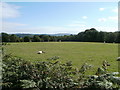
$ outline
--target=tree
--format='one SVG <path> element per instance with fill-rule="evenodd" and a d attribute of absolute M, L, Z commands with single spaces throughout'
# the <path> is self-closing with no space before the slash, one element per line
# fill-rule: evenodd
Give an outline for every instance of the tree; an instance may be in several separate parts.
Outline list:
<path fill-rule="evenodd" d="M 20 37 L 19 40 L 20 38 L 20 42 L 24 42 L 24 38 Z"/>
<path fill-rule="evenodd" d="M 98 42 L 104 42 L 104 40 L 105 34 L 104 36 L 105 32 L 100 31 L 98 34 L 97 39 Z"/>
<path fill-rule="evenodd" d="M 96 42 L 97 40 L 98 31 L 96 29 L 93 28 L 85 30 L 85 32 L 83 34 L 83 41 L 90 42 Z"/>
<path fill-rule="evenodd" d="M 79 41 L 84 41 L 84 32 L 81 32 L 76 35 L 76 40 Z"/>
<path fill-rule="evenodd" d="M 56 36 L 50 36 L 50 41 L 55 41 L 55 43 L 58 39 L 58 37 Z"/>
<path fill-rule="evenodd" d="M 41 40 L 39 36 L 38 35 L 34 35 L 33 38 L 33 42 L 40 42 Z"/>
<path fill-rule="evenodd" d="M 9 36 L 7 33 L 3 33 L 1 34 L 2 36 L 2 42 L 9 42 L 10 41 Z"/>
<path fill-rule="evenodd" d="M 49 43 L 50 37 L 49 35 L 40 35 L 40 39 L 41 37 L 43 41 L 48 41 Z"/>
<path fill-rule="evenodd" d="M 116 31 L 118 32 L 115 32 L 115 42 L 120 43 L 120 31 Z"/>
<path fill-rule="evenodd" d="M 111 43 L 115 42 L 115 37 L 114 33 L 110 32 L 109 32 L 105 34 L 105 40 L 106 42 Z"/>
<path fill-rule="evenodd" d="M 13 35 L 10 35 L 10 42 L 19 42 L 20 41 L 19 36 L 18 38 L 15 34 L 11 34 Z"/>
<path fill-rule="evenodd" d="M 23 38 L 24 42 L 30 42 L 30 40 L 31 40 L 29 36 L 26 36 Z"/>

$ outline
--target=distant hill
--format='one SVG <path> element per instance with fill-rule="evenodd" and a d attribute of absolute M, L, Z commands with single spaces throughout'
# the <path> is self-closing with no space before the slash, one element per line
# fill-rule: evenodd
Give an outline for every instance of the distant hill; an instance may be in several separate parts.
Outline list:
<path fill-rule="evenodd" d="M 31 37 L 35 34 L 14 34 L 19 37 L 23 37 L 27 36 Z"/>
<path fill-rule="evenodd" d="M 27 36 L 31 37 L 35 35 L 44 35 L 57 36 L 61 36 L 68 35 L 72 35 L 69 33 L 64 33 L 52 34 L 27 34 L 21 33 L 23 34 L 18 33 L 14 35 L 17 35 L 19 37 L 23 37 Z"/>
<path fill-rule="evenodd" d="M 56 34 L 49 34 L 47 35 L 56 36 L 61 36 L 68 35 L 72 35 L 69 33 L 60 33 Z"/>

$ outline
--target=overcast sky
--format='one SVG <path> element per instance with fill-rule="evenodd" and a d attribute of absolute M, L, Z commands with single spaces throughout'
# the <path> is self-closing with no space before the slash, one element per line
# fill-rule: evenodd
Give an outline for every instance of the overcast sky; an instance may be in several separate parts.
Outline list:
<path fill-rule="evenodd" d="M 0 13 L 3 13 L 0 15 L 0 19 L 2 19 L 2 24 L 0 24 L 0 27 L 2 27 L 2 32 L 11 33 L 33 33 L 46 34 L 63 33 L 67 33 L 76 34 L 87 29 L 94 28 L 95 28 L 99 31 L 104 31 L 111 32 L 118 31 L 118 3 L 116 2 L 8 2 L 3 2 L 5 3 L 0 3 Z"/>

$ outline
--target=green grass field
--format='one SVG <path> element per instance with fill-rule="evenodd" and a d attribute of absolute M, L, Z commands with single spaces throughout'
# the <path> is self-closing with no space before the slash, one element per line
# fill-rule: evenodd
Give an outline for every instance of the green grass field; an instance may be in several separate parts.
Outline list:
<path fill-rule="evenodd" d="M 61 62 L 72 61 L 73 65 L 77 67 L 81 67 L 80 66 L 85 63 L 92 64 L 94 66 L 92 70 L 93 71 L 97 68 L 101 66 L 102 65 L 102 61 L 107 60 L 111 65 L 109 70 L 112 71 L 117 71 L 118 69 L 118 61 L 117 63 L 116 59 L 118 55 L 118 46 L 119 45 L 110 43 L 112 44 L 105 43 L 107 44 L 102 43 L 98 43 L 82 42 L 30 42 L 26 43 L 25 42 L 21 43 L 10 43 L 10 45 L 6 45 L 5 48 L 5 52 L 8 53 L 12 53 L 12 55 L 16 56 L 21 57 L 26 60 L 35 61 L 42 61 L 54 56 L 58 56 L 61 58 L 59 59 Z M 42 54 L 37 54 L 37 50 L 38 51 L 41 50 L 47 52 Z"/>

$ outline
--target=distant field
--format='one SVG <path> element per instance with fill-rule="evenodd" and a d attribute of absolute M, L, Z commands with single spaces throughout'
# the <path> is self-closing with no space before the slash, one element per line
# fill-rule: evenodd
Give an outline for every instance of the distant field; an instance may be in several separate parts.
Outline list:
<path fill-rule="evenodd" d="M 98 67 L 102 65 L 102 61 L 105 60 L 106 60 L 111 64 L 110 71 L 117 71 L 118 69 L 118 64 L 116 60 L 116 59 L 118 55 L 117 48 L 118 50 L 118 45 L 116 44 L 93 43 L 87 42 L 26 42 L 28 43 L 22 42 L 24 43 L 10 43 L 10 45 L 6 45 L 5 48 L 5 52 L 7 53 L 11 53 L 15 56 L 17 56 L 21 57 L 26 60 L 35 61 L 40 61 L 45 60 L 51 57 L 55 56 L 59 56 L 61 58 L 59 59 L 61 62 L 72 61 L 74 66 L 79 67 L 84 63 L 92 64 L 94 67 L 93 66 L 93 71 Z M 43 54 L 37 54 L 37 50 L 38 51 L 41 50 L 47 52 Z"/>

